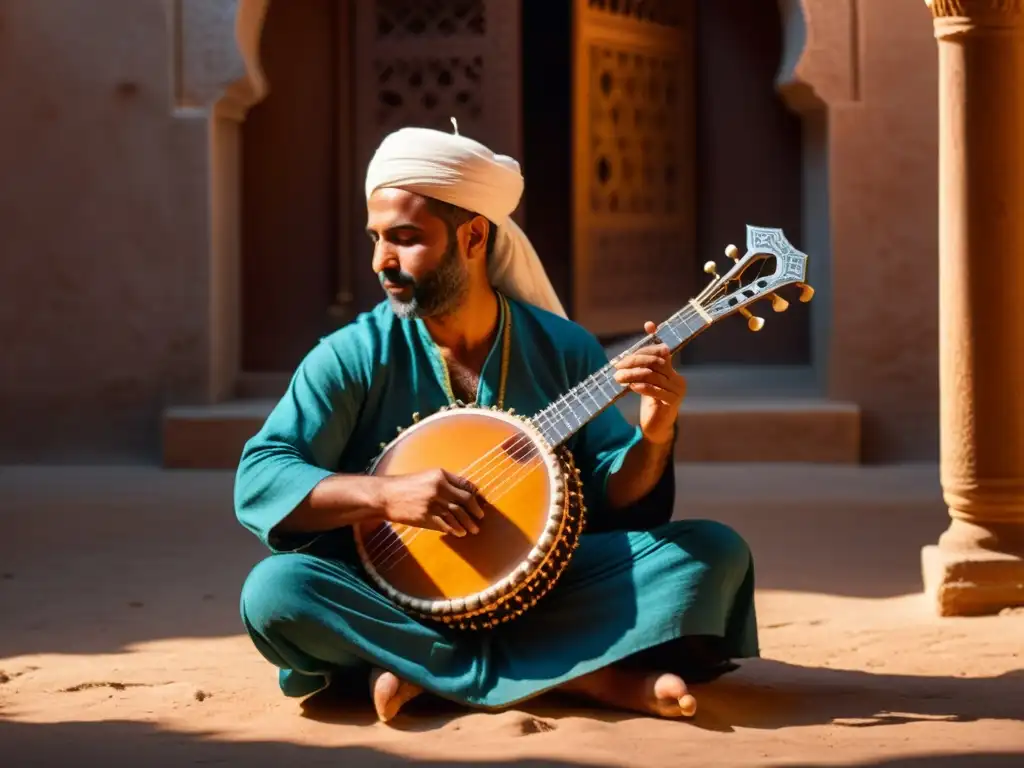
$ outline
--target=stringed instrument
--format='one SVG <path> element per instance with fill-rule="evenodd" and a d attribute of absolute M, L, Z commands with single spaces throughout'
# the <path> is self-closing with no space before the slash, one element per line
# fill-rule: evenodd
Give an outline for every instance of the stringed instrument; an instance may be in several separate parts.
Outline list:
<path fill-rule="evenodd" d="M 674 353 L 713 324 L 737 312 L 747 319 L 750 330 L 759 331 L 764 321 L 750 312 L 749 305 L 769 297 L 775 312 L 785 311 L 789 303 L 775 292 L 791 284 L 801 288 L 800 301 L 809 302 L 815 291 L 806 283 L 807 255 L 794 248 L 780 229 L 747 227 L 747 253 L 730 245 L 725 252 L 734 264 L 720 277 L 713 260 L 705 265 L 711 284 L 658 327 L 654 337 L 647 336 L 533 416 L 463 404 L 446 407 L 403 430 L 370 465 L 368 475 L 391 476 L 441 468 L 472 481 L 479 491 L 485 512 L 478 534 L 463 537 L 389 522 L 362 523 L 353 530 L 360 559 L 371 581 L 398 606 L 414 616 L 469 630 L 488 629 L 522 615 L 553 588 L 573 555 L 585 526 L 586 509 L 580 474 L 565 442 L 601 412 L 631 390 L 614 380 L 614 362 L 648 344 L 663 342 Z"/>

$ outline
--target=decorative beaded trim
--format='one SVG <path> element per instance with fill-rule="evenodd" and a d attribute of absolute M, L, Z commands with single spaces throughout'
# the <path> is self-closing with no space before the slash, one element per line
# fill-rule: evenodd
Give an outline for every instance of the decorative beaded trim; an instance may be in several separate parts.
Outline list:
<path fill-rule="evenodd" d="M 1020 14 L 1024 9 L 1024 0 L 925 0 L 935 18 L 969 18 L 981 13 L 996 14 L 1000 13 L 1009 14 Z"/>
<path fill-rule="evenodd" d="M 586 510 L 583 500 L 580 473 L 569 450 L 563 446 L 553 451 L 536 428 L 525 418 L 502 411 L 471 406 L 456 406 L 443 409 L 406 430 L 405 434 L 444 418 L 458 417 L 459 412 L 469 411 L 513 424 L 524 431 L 546 465 L 552 491 L 545 529 L 533 548 L 519 565 L 505 578 L 481 592 L 461 598 L 438 600 L 424 600 L 399 592 L 373 567 L 361 536 L 356 536 L 357 550 L 365 570 L 377 587 L 402 609 L 420 618 L 439 622 L 461 629 L 487 629 L 518 617 L 548 592 L 560 577 L 577 546 L 583 529 Z M 380 458 L 367 471 L 372 472 Z"/>

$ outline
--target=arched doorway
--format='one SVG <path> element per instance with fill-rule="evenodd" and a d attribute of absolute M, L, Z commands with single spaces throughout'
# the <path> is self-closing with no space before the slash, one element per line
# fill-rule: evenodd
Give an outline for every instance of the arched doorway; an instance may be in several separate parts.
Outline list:
<path fill-rule="evenodd" d="M 777 0 L 698 0 L 696 18 L 696 255 L 692 269 L 698 285 L 707 284 L 700 265 L 710 258 L 723 265 L 725 245 L 732 243 L 744 250 L 746 225 L 781 227 L 795 247 L 810 250 L 803 240 L 803 120 L 785 105 L 774 87 L 783 53 L 783 27 Z M 811 315 L 802 304 L 782 315 L 774 315 L 764 302 L 755 311 L 767 321 L 761 331 L 751 334 L 742 318 L 735 317 L 719 325 L 683 352 L 686 363 L 741 363 L 779 365 L 809 364 Z"/>
<path fill-rule="evenodd" d="M 261 61 L 270 88 L 267 97 L 252 109 L 243 127 L 242 244 L 242 372 L 289 372 L 319 337 L 377 303 L 383 296 L 369 265 L 370 245 L 363 231 L 362 173 L 380 139 L 393 129 L 411 124 L 451 130 L 450 117 L 457 116 L 462 131 L 512 156 L 522 156 L 518 102 L 520 75 L 519 4 L 513 0 L 306 0 L 301 3 L 270 2 L 261 43 Z"/>
<path fill-rule="evenodd" d="M 302 3 L 270 2 L 261 43 L 261 62 L 271 91 L 252 109 L 243 127 L 242 246 L 242 372 L 289 372 L 317 338 L 379 300 L 380 292 L 363 258 L 370 254 L 362 229 L 361 170 L 381 135 L 407 122 L 449 128 L 448 115 L 458 114 L 463 130 L 521 159 L 528 181 L 521 215 L 565 303 L 581 321 L 606 338 L 638 331 L 650 306 L 680 306 L 705 283 L 699 266 L 732 242 L 742 247 L 746 223 L 780 227 L 801 247 L 801 126 L 775 93 L 774 81 L 782 53 L 782 28 L 775 0 L 739 0 L 726 4 L 703 0 L 638 3 L 627 0 L 439 0 L 428 4 L 405 0 L 306 0 Z M 686 150 L 674 168 L 677 225 L 665 238 L 643 223 L 622 227 L 609 259 L 632 277 L 627 294 L 613 281 L 600 289 L 601 296 L 617 298 L 618 308 L 604 314 L 590 294 L 600 276 L 614 280 L 614 269 L 589 269 L 579 254 L 590 253 L 573 200 L 597 171 L 573 163 L 581 141 L 591 140 L 572 105 L 583 77 L 579 46 L 572 43 L 587 17 L 628 33 L 610 61 L 623 49 L 644 50 L 646 33 L 660 51 L 675 45 L 673 56 L 659 59 L 685 68 L 673 73 L 679 129 L 655 125 L 640 140 L 661 140 L 682 133 Z M 769 321 L 759 334 L 750 334 L 741 320 L 724 323 L 683 353 L 687 363 L 805 363 L 809 361 L 809 313 L 796 311 Z M 653 241 L 663 253 L 637 270 L 636 250 Z"/>
<path fill-rule="evenodd" d="M 251 109 L 242 128 L 242 215 L 241 219 L 242 339 L 242 370 L 248 372 L 288 371 L 330 326 L 330 311 L 338 284 L 339 206 L 340 174 L 344 174 L 341 149 L 344 136 L 341 130 L 348 118 L 339 86 L 346 75 L 339 52 L 339 36 L 344 33 L 339 3 L 334 0 L 304 0 L 300 2 L 269 2 L 260 43 L 260 62 L 270 88 L 267 97 Z"/>

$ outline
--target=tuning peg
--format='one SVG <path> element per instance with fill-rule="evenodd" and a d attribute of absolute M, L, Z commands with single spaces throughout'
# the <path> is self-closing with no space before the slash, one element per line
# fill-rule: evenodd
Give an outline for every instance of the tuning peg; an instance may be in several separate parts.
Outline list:
<path fill-rule="evenodd" d="M 801 293 L 799 300 L 804 303 L 810 302 L 815 293 L 814 288 L 807 284 L 797 283 L 797 287 L 801 288 Z"/>
<path fill-rule="evenodd" d="M 777 313 L 785 312 L 790 303 L 775 293 L 771 294 L 772 309 Z"/>
<path fill-rule="evenodd" d="M 748 321 L 748 327 L 751 332 L 756 332 L 762 329 L 765 321 L 760 317 L 752 315 L 752 314 L 747 308 L 743 307 L 739 311 Z"/>
<path fill-rule="evenodd" d="M 703 270 L 706 274 L 711 275 L 717 278 L 717 267 L 714 261 L 708 261 L 703 265 Z"/>
<path fill-rule="evenodd" d="M 412 422 L 417 424 L 420 420 L 420 416 L 419 412 L 414 412 L 412 415 Z"/>
<path fill-rule="evenodd" d="M 740 257 L 740 253 L 738 248 L 735 245 L 731 244 L 726 247 L 725 251 L 725 255 L 733 261 L 738 261 Z"/>

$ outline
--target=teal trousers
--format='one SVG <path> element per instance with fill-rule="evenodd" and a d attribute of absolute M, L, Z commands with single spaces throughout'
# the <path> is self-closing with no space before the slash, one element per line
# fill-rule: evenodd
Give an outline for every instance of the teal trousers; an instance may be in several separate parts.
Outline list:
<path fill-rule="evenodd" d="M 471 706 L 492 710 L 514 704 L 610 664 L 646 658 L 660 670 L 686 672 L 694 668 L 690 638 L 703 640 L 718 661 L 755 657 L 759 654 L 754 596 L 754 570 L 749 546 L 733 529 L 713 521 L 685 520 L 666 523 L 650 530 L 585 533 L 570 564 L 553 590 L 519 619 L 487 632 L 464 632 L 412 619 L 369 583 L 356 563 L 309 553 L 272 554 L 254 567 L 242 587 L 240 608 L 244 624 L 258 651 L 279 670 L 279 683 L 285 696 L 303 697 L 326 687 L 333 679 L 366 673 L 377 665 L 441 697 Z"/>

